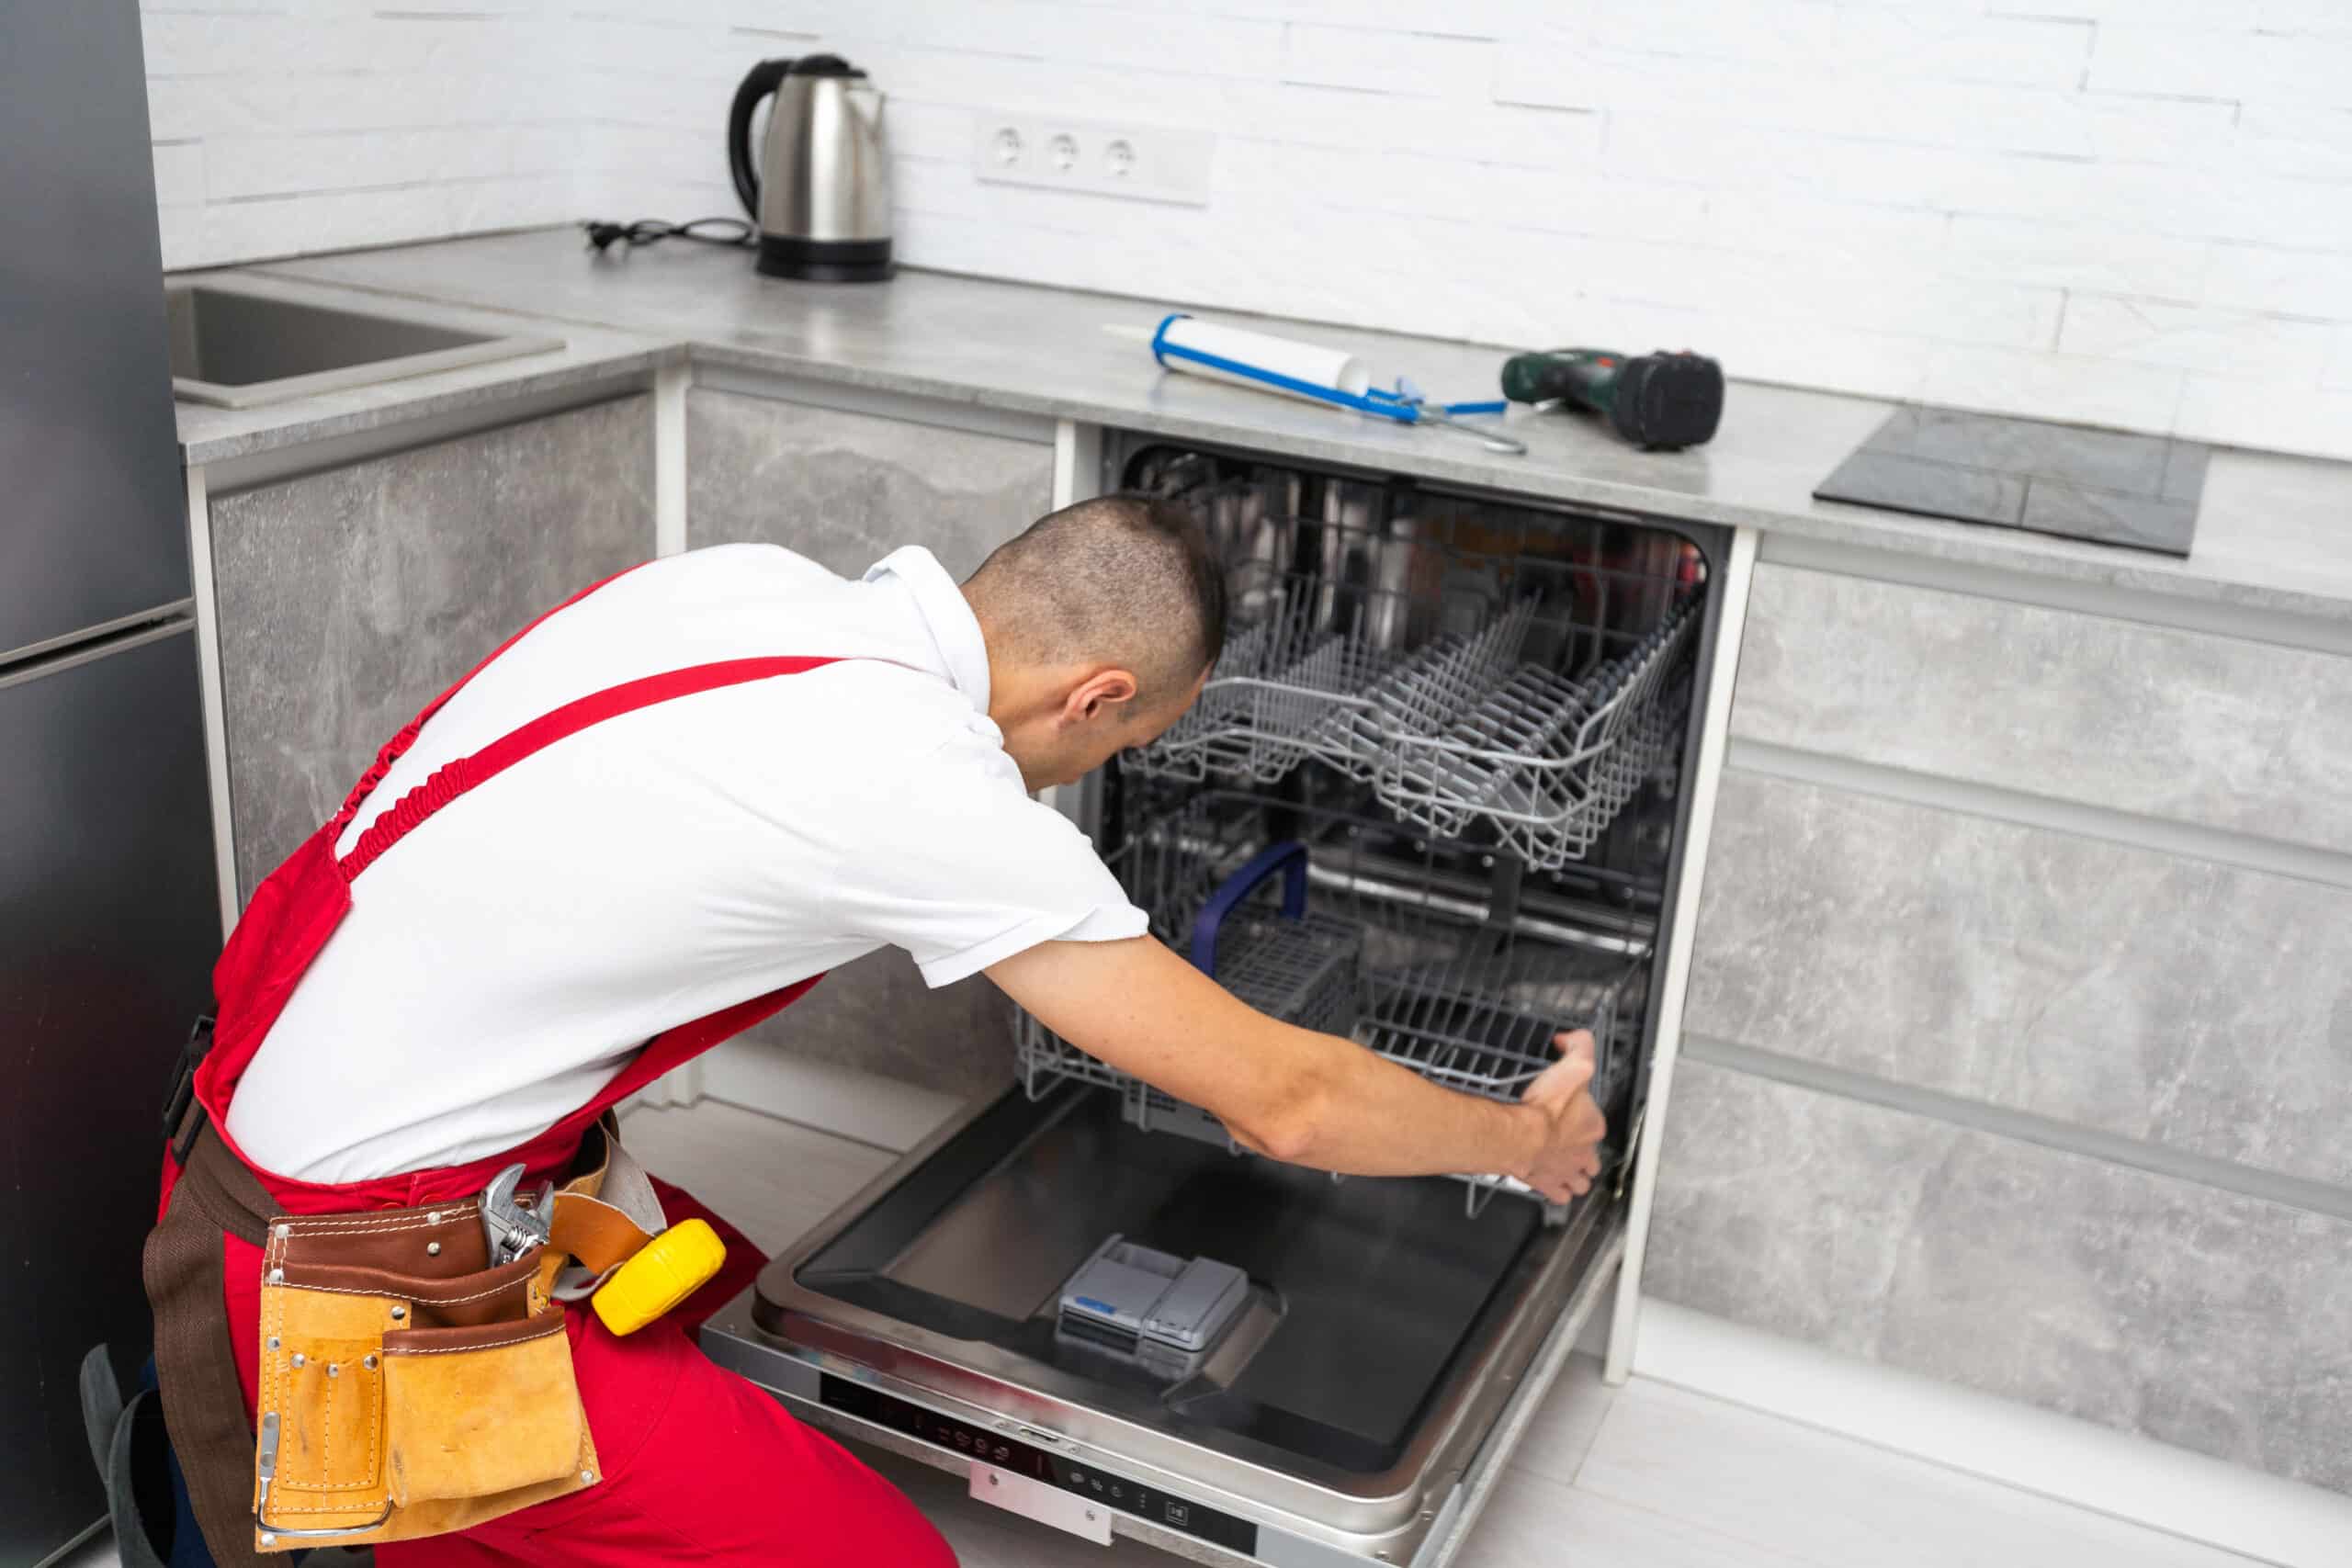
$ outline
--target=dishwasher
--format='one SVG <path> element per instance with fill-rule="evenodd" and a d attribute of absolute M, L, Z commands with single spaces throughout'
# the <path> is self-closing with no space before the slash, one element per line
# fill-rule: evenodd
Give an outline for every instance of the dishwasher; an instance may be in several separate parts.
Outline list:
<path fill-rule="evenodd" d="M 1020 1016 L 1012 1085 L 967 1108 L 798 1243 L 704 1328 L 704 1348 L 823 1428 L 968 1475 L 973 1495 L 1103 1543 L 1123 1534 L 1197 1562 L 1311 1568 L 1453 1562 L 1501 1464 L 1617 1271 L 1657 1032 L 1661 945 L 1689 828 L 1689 778 L 1717 616 L 1708 591 L 1729 544 L 1725 531 L 1135 435 L 1104 435 L 1103 485 L 1175 498 L 1207 525 L 1229 572 L 1228 641 L 1196 705 L 1158 741 L 1124 754 L 1064 796 L 1155 933 L 1262 1011 L 1344 1035 L 1455 1090 L 1510 1100 L 1551 1061 L 1555 1032 L 1589 1027 L 1610 1135 L 1594 1190 L 1562 1207 L 1498 1175 L 1343 1179 L 1242 1152 L 1213 1116 L 1113 1069 Z"/>

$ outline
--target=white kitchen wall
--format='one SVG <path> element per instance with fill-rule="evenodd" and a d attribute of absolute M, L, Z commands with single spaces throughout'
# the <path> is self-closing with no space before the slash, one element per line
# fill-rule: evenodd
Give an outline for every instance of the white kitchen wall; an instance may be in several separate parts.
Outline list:
<path fill-rule="evenodd" d="M 1174 0 L 1159 6 L 1059 0 L 576 0 L 214 3 L 146 6 L 166 264 L 180 266 L 582 218 L 691 217 L 734 210 L 719 135 L 733 83 L 754 59 L 833 49 L 890 92 L 902 255 L 912 264 L 1505 344 L 1699 347 L 1743 376 L 2352 457 L 2352 0 Z M 1216 132 L 1213 198 L 1197 209 L 982 184 L 970 172 L 976 118 L 998 108 Z"/>

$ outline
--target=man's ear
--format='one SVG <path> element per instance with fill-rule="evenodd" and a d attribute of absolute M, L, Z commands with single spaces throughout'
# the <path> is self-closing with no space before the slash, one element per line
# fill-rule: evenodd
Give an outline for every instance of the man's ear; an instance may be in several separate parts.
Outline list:
<path fill-rule="evenodd" d="M 1131 671 L 1112 667 L 1095 672 L 1072 689 L 1066 701 L 1063 716 L 1065 724 L 1083 723 L 1117 709 L 1134 699 L 1137 691 L 1137 682 Z"/>

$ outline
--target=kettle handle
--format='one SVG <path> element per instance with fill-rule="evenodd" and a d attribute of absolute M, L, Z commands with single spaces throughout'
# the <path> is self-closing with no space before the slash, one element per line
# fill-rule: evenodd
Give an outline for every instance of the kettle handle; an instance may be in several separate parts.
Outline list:
<path fill-rule="evenodd" d="M 759 216 L 759 178 L 750 145 L 752 115 L 761 100 L 775 92 L 794 61 L 786 58 L 760 62 L 752 68 L 736 91 L 729 109 L 727 138 L 730 171 L 737 192 L 750 217 L 756 222 Z"/>

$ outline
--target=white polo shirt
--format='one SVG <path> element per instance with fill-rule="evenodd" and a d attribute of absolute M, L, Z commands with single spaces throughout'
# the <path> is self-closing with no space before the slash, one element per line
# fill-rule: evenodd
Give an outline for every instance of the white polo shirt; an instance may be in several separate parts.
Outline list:
<path fill-rule="evenodd" d="M 652 1034 L 846 963 L 885 944 L 903 947 L 938 987 L 1046 941 L 1140 936 L 1147 927 L 1077 828 L 1027 794 L 988 711 L 990 674 L 980 630 L 956 584 L 926 549 L 901 548 L 854 582 L 775 546 L 737 545 L 695 551 L 639 568 L 550 617 L 492 663 L 437 714 L 342 836 L 341 850 L 433 770 L 573 699 L 643 676 L 716 660 L 766 655 L 864 656 L 856 660 L 657 704 L 560 740 L 458 798 L 387 852 L 352 884 L 353 908 L 300 984 L 238 1087 L 226 1120 L 234 1140 L 266 1169 L 312 1181 L 359 1180 L 485 1157 L 526 1141 L 585 1103 Z"/>

